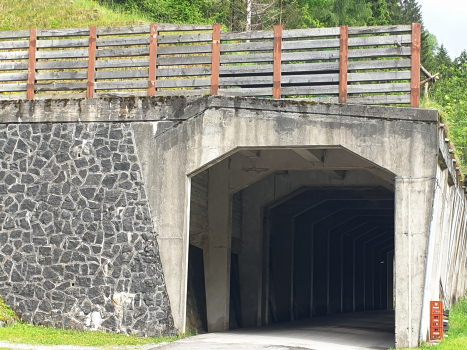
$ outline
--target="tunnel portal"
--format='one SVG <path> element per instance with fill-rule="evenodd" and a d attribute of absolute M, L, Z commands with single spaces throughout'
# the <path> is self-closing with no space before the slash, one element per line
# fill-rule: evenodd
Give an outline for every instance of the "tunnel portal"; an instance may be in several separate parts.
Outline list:
<path fill-rule="evenodd" d="M 376 168 L 370 164 L 364 167 L 360 158 L 343 149 L 289 149 L 285 150 L 241 150 L 192 177 L 190 207 L 190 240 L 188 266 L 187 327 L 203 332 L 270 325 L 297 320 L 371 310 L 394 310 L 393 278 L 394 238 L 394 192 L 389 173 L 381 172 L 384 176 L 376 176 Z M 306 165 L 316 166 L 312 159 L 303 157 L 308 153 L 318 159 L 320 170 L 306 170 Z M 227 190 L 219 191 L 220 183 L 229 179 Z M 339 164 L 339 160 L 345 159 L 337 169 L 325 165 Z M 226 206 L 224 218 L 219 215 L 222 205 Z M 225 323 L 219 324 L 220 315 L 225 317 Z M 225 229 L 215 232 L 216 225 Z M 228 249 L 218 250 L 225 244 Z"/>

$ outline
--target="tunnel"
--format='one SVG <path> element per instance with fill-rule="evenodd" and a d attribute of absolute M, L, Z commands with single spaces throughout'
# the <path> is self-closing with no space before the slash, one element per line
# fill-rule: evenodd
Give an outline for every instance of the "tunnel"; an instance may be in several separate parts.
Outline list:
<path fill-rule="evenodd" d="M 380 321 L 394 334 L 394 175 L 379 168 L 345 149 L 337 147 L 330 149 L 298 148 L 294 149 L 240 149 L 191 177 L 186 328 L 203 332 L 210 332 L 284 324 L 304 320 L 326 320 L 338 315 L 369 315 L 368 328 L 377 327 Z"/>

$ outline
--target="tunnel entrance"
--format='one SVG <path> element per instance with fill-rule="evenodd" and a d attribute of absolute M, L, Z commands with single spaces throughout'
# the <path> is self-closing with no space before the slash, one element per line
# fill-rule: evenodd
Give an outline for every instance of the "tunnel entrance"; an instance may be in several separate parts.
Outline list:
<path fill-rule="evenodd" d="M 394 198 L 393 175 L 341 148 L 332 149 L 240 150 L 191 177 L 190 219 L 190 239 L 188 269 L 187 328 L 197 328 L 199 332 L 211 332 L 242 328 L 277 325 L 292 321 L 315 319 L 374 310 L 374 322 L 369 322 L 363 327 L 371 328 L 381 321 L 394 335 L 394 273 Z"/>

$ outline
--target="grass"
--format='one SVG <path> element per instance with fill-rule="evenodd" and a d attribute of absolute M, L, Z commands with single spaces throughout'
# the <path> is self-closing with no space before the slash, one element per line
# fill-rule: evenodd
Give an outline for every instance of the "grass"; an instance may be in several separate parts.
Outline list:
<path fill-rule="evenodd" d="M 445 339 L 435 347 L 428 345 L 424 345 L 419 348 L 425 350 L 431 349 L 429 350 L 456 350 L 467 349 L 467 299 L 460 299 L 460 302 L 453 306 L 450 313 L 449 323 L 450 325 L 449 333 L 449 337 Z"/>
<path fill-rule="evenodd" d="M 152 345 L 164 342 L 170 342 L 179 339 L 184 336 L 170 337 L 148 337 L 144 338 L 135 336 L 129 336 L 122 334 L 105 333 L 94 331 L 81 331 L 57 329 L 39 326 L 35 326 L 20 322 L 12 326 L 0 328 L 0 341 L 5 341 L 11 343 L 21 343 L 37 345 L 64 345 L 87 346 L 125 346 L 148 345 Z"/>
<path fill-rule="evenodd" d="M 17 317 L 15 313 L 5 302 L 2 298 L 1 296 L 0 299 L 0 321 L 4 321 L 5 322 L 11 320 L 17 320 Z"/>
<path fill-rule="evenodd" d="M 172 337 L 148 337 L 144 338 L 135 336 L 128 336 L 124 334 L 105 333 L 94 331 L 82 331 L 58 329 L 40 326 L 34 326 L 20 321 L 13 325 L 0 328 L 0 341 L 12 343 L 18 343 L 38 345 L 64 345 L 87 346 L 125 346 L 152 345 L 164 342 L 171 342 L 187 336 L 193 335 L 195 333 L 190 333 Z M 0 320 L 4 321 L 11 320 L 17 320 L 18 318 L 14 312 L 4 301 L 0 296 Z M 10 348 L 0 348 L 0 350 L 5 350 Z"/>
<path fill-rule="evenodd" d="M 455 157 L 461 170 L 463 174 L 467 174 L 467 164 L 465 164 L 463 155 L 456 147 L 456 138 L 452 131 L 457 127 L 451 125 L 449 116 L 447 112 L 445 111 L 444 107 L 432 100 L 422 99 L 421 102 L 421 108 L 430 109 L 434 109 L 438 110 L 440 121 L 445 124 L 445 127 L 447 131 L 448 137 L 452 142 L 449 147 L 453 149 Z"/>
<path fill-rule="evenodd" d="M 105 6 L 91 0 L 0 0 L 0 31 L 13 30 L 28 29 L 32 27 L 43 28 L 62 28 L 89 27 L 90 25 L 105 26 L 116 26 L 133 25 L 150 23 L 149 19 L 145 18 L 143 14 L 136 14 L 126 13 L 116 6 Z"/>

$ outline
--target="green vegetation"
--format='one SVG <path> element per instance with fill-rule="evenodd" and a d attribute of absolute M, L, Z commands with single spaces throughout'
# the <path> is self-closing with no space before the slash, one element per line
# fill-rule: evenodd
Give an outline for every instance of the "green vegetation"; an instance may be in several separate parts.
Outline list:
<path fill-rule="evenodd" d="M 181 337 L 149 337 L 145 338 L 134 336 L 128 336 L 124 334 L 115 334 L 98 332 L 69 330 L 57 329 L 30 325 L 21 322 L 9 327 L 0 328 L 0 341 L 4 341 L 12 343 L 20 343 L 44 345 L 64 345 L 87 346 L 130 346 L 156 344 L 163 342 L 170 342 L 178 339 Z"/>
<path fill-rule="evenodd" d="M 0 299 L 0 321 L 6 322 L 9 321 L 16 320 L 17 318 L 16 314 L 15 313 L 5 302 L 2 298 L 1 296 Z"/>
<path fill-rule="evenodd" d="M 452 307 L 450 314 L 449 322 L 450 326 L 449 333 L 449 337 L 446 338 L 434 348 L 428 345 L 421 346 L 420 349 L 426 350 L 430 349 L 443 350 L 454 350 L 467 349 L 467 299 L 464 298 L 457 304 Z"/>
<path fill-rule="evenodd" d="M 149 23 L 146 16 L 140 13 L 134 14 L 122 11 L 117 5 L 111 6 L 104 6 L 94 1 L 85 0 L 0 0 L 0 31 L 11 30 L 28 29 L 32 27 L 45 28 L 87 27 L 91 25 L 106 26 L 114 26 L 140 24 Z"/>
<path fill-rule="evenodd" d="M 171 342 L 186 336 L 182 335 L 174 337 L 151 337 L 143 338 L 135 336 L 128 336 L 124 334 L 113 334 L 98 332 L 69 330 L 57 329 L 40 326 L 34 326 L 20 321 L 10 326 L 0 328 L 0 341 L 15 343 L 20 343 L 44 345 L 64 345 L 87 346 L 124 346 L 151 345 L 163 342 Z M 0 296 L 0 321 L 16 321 L 18 318 L 14 311 L 7 305 Z M 0 350 L 5 350 L 5 348 L 0 348 Z"/>
<path fill-rule="evenodd" d="M 432 68 L 432 72 L 440 72 L 441 79 L 432 85 L 430 94 L 433 101 L 440 106 L 438 108 L 443 119 L 448 126 L 449 130 L 449 136 L 455 147 L 455 153 L 458 160 L 464 173 L 467 173 L 467 76 L 467 52 L 464 50 L 459 57 L 452 62 L 442 46 L 435 57 L 436 63 Z"/>

